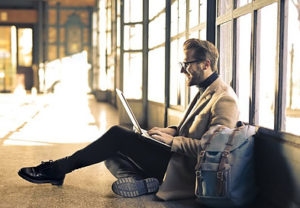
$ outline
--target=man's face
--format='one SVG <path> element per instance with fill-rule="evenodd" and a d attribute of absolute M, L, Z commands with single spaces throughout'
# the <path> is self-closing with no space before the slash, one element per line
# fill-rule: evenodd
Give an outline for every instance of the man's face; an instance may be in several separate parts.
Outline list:
<path fill-rule="evenodd" d="M 187 81 L 187 85 L 190 86 L 197 85 L 204 80 L 204 70 L 203 72 L 204 65 L 204 61 L 195 62 L 192 61 L 194 61 L 198 60 L 194 58 L 193 54 L 193 50 L 185 50 L 184 53 L 184 60 L 186 67 L 184 67 L 181 69 L 181 73 L 183 73 L 186 75 Z M 190 62 L 194 62 L 193 63 L 188 63 Z"/>

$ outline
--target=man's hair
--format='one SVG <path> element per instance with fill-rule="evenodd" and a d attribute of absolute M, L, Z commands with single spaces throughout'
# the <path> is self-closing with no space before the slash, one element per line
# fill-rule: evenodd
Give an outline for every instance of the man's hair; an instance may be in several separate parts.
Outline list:
<path fill-rule="evenodd" d="M 211 43 L 209 41 L 192 38 L 193 39 L 189 39 L 184 42 L 183 47 L 184 50 L 193 50 L 193 58 L 196 59 L 206 59 L 210 60 L 211 64 L 211 67 L 213 71 L 217 71 L 217 64 L 219 56 L 219 54 L 217 48 Z"/>

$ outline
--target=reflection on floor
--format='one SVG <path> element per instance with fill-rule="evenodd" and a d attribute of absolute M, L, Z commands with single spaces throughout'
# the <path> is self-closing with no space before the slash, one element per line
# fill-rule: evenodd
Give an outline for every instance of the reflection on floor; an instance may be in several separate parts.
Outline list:
<path fill-rule="evenodd" d="M 46 184 L 42 185 L 31 184 L 23 180 L 17 175 L 17 171 L 22 167 L 35 165 L 44 160 L 57 159 L 71 154 L 75 151 L 85 146 L 105 132 L 109 127 L 118 123 L 118 116 L 115 108 L 105 103 L 97 103 L 92 96 L 60 96 L 51 94 L 33 97 L 28 95 L 23 97 L 17 97 L 12 94 L 0 94 L 0 164 L 1 168 L 0 173 L 0 208 L 13 207 L 85 207 L 191 207 L 196 207 L 195 203 L 190 201 L 170 202 L 158 202 L 153 195 L 144 196 L 132 199 L 124 199 L 114 194 L 111 190 L 111 184 L 115 179 L 108 171 L 102 163 L 78 170 L 68 174 L 62 187 L 58 187 Z"/>

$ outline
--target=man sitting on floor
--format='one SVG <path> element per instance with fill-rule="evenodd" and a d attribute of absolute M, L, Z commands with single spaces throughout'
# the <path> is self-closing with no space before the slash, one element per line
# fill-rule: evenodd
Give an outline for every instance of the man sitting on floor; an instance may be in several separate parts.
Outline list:
<path fill-rule="evenodd" d="M 210 127 L 218 124 L 233 128 L 237 122 L 239 114 L 236 95 L 230 86 L 223 82 L 217 73 L 217 63 L 219 54 L 215 46 L 207 41 L 196 39 L 187 39 L 184 44 L 184 62 L 181 63 L 181 72 L 186 75 L 188 86 L 197 86 L 199 91 L 191 102 L 186 111 L 184 116 L 178 126 L 163 128 L 155 127 L 148 131 L 149 135 L 158 140 L 170 145 L 170 149 L 167 149 L 161 145 L 147 142 L 148 139 L 130 130 L 117 126 L 110 128 L 105 134 L 95 141 L 84 148 L 67 157 L 54 161 L 43 162 L 39 166 L 22 168 L 18 173 L 22 178 L 33 183 L 50 183 L 54 185 L 62 185 L 66 174 L 71 172 L 76 169 L 95 164 L 104 161 L 107 167 L 118 180 L 112 184 L 112 188 L 115 193 L 124 197 L 133 197 L 155 192 L 157 197 L 163 200 L 181 199 L 194 197 L 195 177 L 194 167 L 195 167 L 198 147 L 197 142 Z"/>

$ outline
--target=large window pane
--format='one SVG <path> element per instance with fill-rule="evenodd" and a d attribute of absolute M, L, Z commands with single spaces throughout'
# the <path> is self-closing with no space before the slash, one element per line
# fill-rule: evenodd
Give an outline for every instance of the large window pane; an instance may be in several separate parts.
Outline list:
<path fill-rule="evenodd" d="M 223 79 L 227 84 L 231 85 L 232 79 L 232 46 L 233 48 L 232 41 L 232 22 L 228 22 L 226 23 L 221 25 L 220 28 L 220 54 L 220 74 Z"/>
<path fill-rule="evenodd" d="M 32 51 L 33 45 L 32 40 L 33 42 L 32 29 L 30 28 L 25 28 L 21 29 L 18 29 L 18 54 L 19 52 L 18 59 L 18 63 L 20 66 L 24 66 L 29 67 L 32 65 Z"/>
<path fill-rule="evenodd" d="M 124 85 L 123 87 L 125 96 L 128 98 L 137 99 L 141 99 L 142 97 L 142 53 L 124 53 L 124 70 L 123 74 L 124 80 Z"/>
<path fill-rule="evenodd" d="M 190 20 L 189 25 L 191 27 L 193 27 L 199 24 L 200 22 L 200 11 L 199 13 L 200 7 L 200 0 L 191 0 L 190 3 L 189 16 Z"/>
<path fill-rule="evenodd" d="M 171 8 L 171 36 L 173 36 L 177 34 L 178 34 L 178 2 L 176 1 L 172 3 Z"/>
<path fill-rule="evenodd" d="M 226 14 L 227 12 L 231 12 L 233 7 L 232 2 L 233 4 L 233 0 L 218 0 L 218 16 L 220 16 Z"/>
<path fill-rule="evenodd" d="M 206 22 L 207 12 L 207 1 L 205 0 L 200 0 L 200 22 L 203 23 L 201 22 Z"/>
<path fill-rule="evenodd" d="M 140 49 L 141 51 L 142 47 L 142 25 L 140 24 L 135 24 L 133 25 L 125 25 L 124 28 L 124 49 L 126 50 L 128 50 L 133 49 L 131 50 Z"/>
<path fill-rule="evenodd" d="M 201 23 L 206 21 L 206 1 L 202 0 L 192 0 L 190 1 L 189 16 L 189 27 L 192 28 L 196 26 L 201 22 Z"/>
<path fill-rule="evenodd" d="M 300 120 L 300 59 L 297 57 L 300 57 L 300 12 L 297 8 L 293 1 L 290 1 L 288 11 L 289 11 L 288 16 L 288 45 L 287 76 L 287 80 L 286 93 L 287 97 L 286 104 L 286 127 L 285 131 L 299 135 L 300 135 L 300 130 L 299 126 Z"/>
<path fill-rule="evenodd" d="M 178 62 L 183 60 L 183 51 L 182 49 L 183 43 L 185 39 L 183 36 L 181 39 L 178 39 L 171 42 L 171 60 L 170 81 L 170 104 L 173 105 L 179 105 L 184 106 L 185 104 L 185 77 L 184 75 L 180 73 L 180 68 L 178 64 Z"/>
<path fill-rule="evenodd" d="M 149 48 L 156 46 L 165 42 L 165 13 L 162 13 L 161 15 L 149 23 Z"/>
<path fill-rule="evenodd" d="M 174 2 L 173 3 L 171 6 L 171 36 L 173 36 L 179 33 L 186 31 L 186 1 L 180 0 L 178 0 Z"/>
<path fill-rule="evenodd" d="M 252 2 L 252 0 L 237 0 L 237 7 L 241 7 L 248 4 Z"/>
<path fill-rule="evenodd" d="M 107 88 L 106 66 L 106 42 L 107 44 L 106 37 L 106 31 L 102 28 L 106 28 L 106 15 L 107 11 L 105 7 L 106 7 L 106 2 L 102 0 L 102 1 L 98 2 L 100 3 L 99 8 L 100 6 L 99 17 L 99 25 L 98 25 L 100 29 L 99 40 L 99 45 L 100 45 L 99 49 L 99 53 L 100 57 L 99 60 L 100 66 L 98 79 L 99 85 L 99 89 L 105 91 Z"/>
<path fill-rule="evenodd" d="M 125 23 L 132 22 L 141 22 L 143 17 L 142 18 L 143 6 L 143 0 L 124 0 L 124 21 Z"/>
<path fill-rule="evenodd" d="M 240 120 L 247 122 L 249 122 L 249 108 L 250 86 L 250 57 L 251 35 L 251 14 L 248 14 L 237 19 L 237 48 L 236 57 L 237 79 L 238 77 L 237 84 L 237 93 L 239 98 L 240 110 Z"/>
<path fill-rule="evenodd" d="M 164 1 L 149 1 L 149 19 L 151 19 L 164 9 L 166 5 L 166 2 Z"/>
<path fill-rule="evenodd" d="M 179 17 L 178 15 L 179 21 L 179 32 L 183 32 L 186 31 L 186 0 L 179 0 L 179 7 L 178 12 L 179 10 Z"/>
<path fill-rule="evenodd" d="M 163 103 L 164 103 L 165 91 L 165 48 L 161 47 L 156 49 L 149 52 L 149 56 L 148 79 L 148 99 L 152 101 Z"/>
<path fill-rule="evenodd" d="M 114 79 L 115 75 L 114 77 L 115 74 L 114 65 L 113 65 L 109 67 L 107 71 L 107 89 L 108 89 L 112 91 L 114 90 Z"/>
<path fill-rule="evenodd" d="M 258 125 L 273 129 L 274 127 L 274 110 L 275 88 L 275 77 L 276 67 L 275 63 L 276 59 L 276 54 L 277 20 L 277 4 L 273 4 L 259 10 L 258 22 L 258 33 L 257 37 L 259 41 L 258 48 L 257 73 L 257 83 L 256 87 L 260 92 L 256 95 L 258 100 Z"/>

